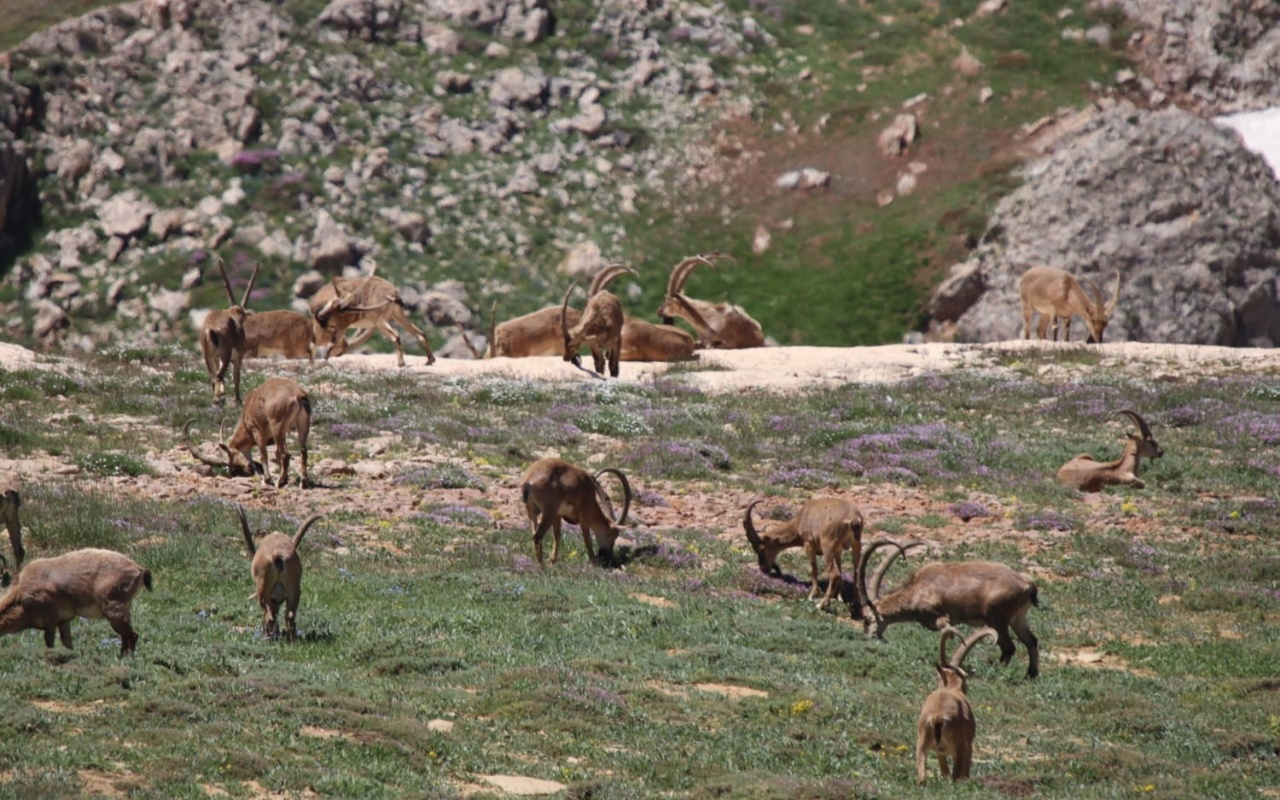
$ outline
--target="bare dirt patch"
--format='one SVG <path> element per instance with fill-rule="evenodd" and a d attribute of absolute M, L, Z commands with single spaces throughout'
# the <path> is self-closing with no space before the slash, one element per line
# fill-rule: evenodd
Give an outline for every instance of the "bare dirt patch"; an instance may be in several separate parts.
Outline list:
<path fill-rule="evenodd" d="M 1151 677 L 1155 675 L 1154 671 L 1132 667 L 1123 659 L 1117 656 L 1103 652 L 1094 647 L 1087 647 L 1075 648 L 1057 648 L 1049 655 L 1052 659 L 1064 664 L 1089 668 L 1111 669 L 1124 671 L 1138 676 Z"/>
<path fill-rule="evenodd" d="M 537 796 L 554 794 L 565 790 L 567 786 L 557 782 L 522 776 L 498 775 L 481 775 L 477 777 L 508 794 L 520 796 Z"/>
<path fill-rule="evenodd" d="M 57 714 L 82 716 L 94 714 L 107 710 L 123 707 L 125 703 L 102 700 L 98 700 L 85 704 L 74 704 L 51 700 L 32 700 L 31 705 L 42 710 Z"/>
<path fill-rule="evenodd" d="M 768 692 L 748 687 L 714 683 L 695 683 L 695 688 L 705 692 L 719 694 L 731 699 L 758 698 L 769 697 Z"/>
<path fill-rule="evenodd" d="M 670 608 L 677 607 L 677 603 L 667 598 L 639 593 L 631 593 L 630 597 L 642 603 L 661 608 Z"/>

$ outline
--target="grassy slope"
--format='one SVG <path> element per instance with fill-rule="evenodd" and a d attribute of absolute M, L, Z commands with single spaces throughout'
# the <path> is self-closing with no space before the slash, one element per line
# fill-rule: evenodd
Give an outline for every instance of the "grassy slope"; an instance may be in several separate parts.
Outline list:
<path fill-rule="evenodd" d="M 24 505 L 28 547 L 37 557 L 92 543 L 128 551 L 156 573 L 156 591 L 136 601 L 139 656 L 121 662 L 102 622 L 77 621 L 75 652 L 45 651 L 36 632 L 0 640 L 0 668 L 8 688 L 0 702 L 0 793 L 23 797 L 72 796 L 93 776 L 137 797 L 200 797 L 193 781 L 247 797 L 253 780 L 266 789 L 348 797 L 449 796 L 480 773 L 521 774 L 566 782 L 573 798 L 773 798 L 898 797 L 911 790 L 915 714 L 930 685 L 934 638 L 919 627 L 897 626 L 882 643 L 866 640 L 841 614 L 818 614 L 785 582 L 762 579 L 738 536 L 736 516 L 705 528 L 638 528 L 619 572 L 587 565 L 571 527 L 561 565 L 538 571 L 510 485 L 531 454 L 551 445 L 575 461 L 599 451 L 628 470 L 647 507 L 690 490 L 763 492 L 794 503 L 824 484 L 918 483 L 921 499 L 980 502 L 996 517 L 960 526 L 949 514 L 909 512 L 869 520 L 872 533 L 944 539 L 946 558 L 993 557 L 1039 574 L 1043 604 L 1031 617 L 1046 652 L 1041 680 L 1024 683 L 1025 653 L 1002 669 L 988 647 L 973 654 L 971 693 L 979 720 L 975 785 L 955 790 L 933 779 L 922 796 L 1009 794 L 1050 798 L 1251 797 L 1273 781 L 1280 744 L 1274 658 L 1280 602 L 1276 376 L 1156 384 L 1104 376 L 1046 379 L 1040 357 L 1014 363 L 1015 379 L 966 373 L 888 388 L 848 386 L 802 397 L 702 396 L 669 379 L 648 387 L 558 388 L 503 382 L 453 384 L 330 373 L 309 379 L 318 416 L 311 457 L 356 459 L 359 442 L 392 429 L 405 437 L 391 457 L 435 455 L 400 479 L 422 488 L 419 513 L 332 513 L 308 536 L 301 644 L 291 647 L 260 640 L 232 508 L 200 492 L 175 499 L 133 499 L 125 475 L 149 473 L 141 450 L 167 451 L 180 420 L 197 413 L 205 430 L 216 424 L 203 375 L 169 353 L 115 352 L 74 377 L 0 371 L 0 441 L 12 458 L 42 450 L 64 455 L 84 468 L 82 478 L 28 487 Z M 1114 450 L 1097 421 L 1121 401 L 1146 410 L 1168 455 L 1148 469 L 1146 492 L 1111 492 L 1100 505 L 1085 504 L 1047 478 L 1054 466 L 1080 450 Z M 326 497 L 378 484 L 334 477 L 327 489 L 248 498 L 255 526 L 292 526 L 263 504 L 300 516 Z M 1057 657 L 1091 646 L 1131 671 L 1062 664 Z M 768 693 L 733 701 L 695 686 L 726 683 Z M 482 487 L 464 506 L 440 501 L 439 487 Z M 436 717 L 456 723 L 450 734 L 427 729 Z M 803 557 L 792 553 L 783 568 L 803 575 Z M 994 526 L 1009 533 L 994 540 L 971 536 Z M 53 407 L 61 414 L 55 427 L 36 425 Z"/>

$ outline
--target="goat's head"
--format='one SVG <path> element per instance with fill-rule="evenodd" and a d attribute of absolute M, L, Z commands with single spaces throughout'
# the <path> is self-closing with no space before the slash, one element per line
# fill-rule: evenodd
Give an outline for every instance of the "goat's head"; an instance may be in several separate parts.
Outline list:
<path fill-rule="evenodd" d="M 683 293 L 685 283 L 692 272 L 699 264 L 714 267 L 716 262 L 722 259 L 732 259 L 730 255 L 717 251 L 710 252 L 684 258 L 672 269 L 663 301 L 657 310 L 657 314 L 664 324 L 672 324 L 675 317 L 685 317 L 684 309 L 688 303 L 681 305 L 676 299 Z"/>
<path fill-rule="evenodd" d="M 989 638 L 994 642 L 997 638 L 996 632 L 990 628 L 984 628 L 965 640 L 958 630 L 949 624 L 941 632 L 939 648 L 939 658 L 936 668 L 938 680 L 938 688 L 958 690 L 962 693 L 966 693 L 968 672 L 963 669 L 963 662 L 970 650 L 983 639 Z M 953 637 L 961 640 L 961 644 L 949 660 L 946 654 L 947 642 Z"/>
<path fill-rule="evenodd" d="M 594 532 L 600 564 L 609 564 L 612 560 L 612 551 L 621 532 L 620 527 L 626 523 L 632 498 L 632 492 L 628 479 L 621 470 L 614 468 L 603 468 L 592 477 L 597 501 L 606 524 Z M 615 518 L 612 501 L 600 482 L 600 477 L 607 473 L 617 477 L 623 489 L 623 506 L 621 515 Z M 583 520 L 578 521 L 583 524 Z"/>
<path fill-rule="evenodd" d="M 251 276 L 239 302 L 235 298 L 222 257 L 218 257 L 217 262 L 226 294 L 228 299 L 229 311 L 242 319 L 246 313 L 247 303 L 261 266 L 260 262 L 255 262 Z"/>
<path fill-rule="evenodd" d="M 263 474 L 263 467 L 245 453 L 227 446 L 224 442 L 225 438 L 221 429 L 220 433 L 218 447 L 225 455 L 225 460 L 212 459 L 202 455 L 196 448 L 191 439 L 190 428 L 197 420 L 191 419 L 186 422 L 183 427 L 186 447 L 194 458 L 207 466 L 225 468 L 234 476 L 250 476 Z"/>
<path fill-rule="evenodd" d="M 904 545 L 888 538 L 880 538 L 868 543 L 864 548 L 855 570 L 855 584 L 859 593 L 858 599 L 865 632 L 877 638 L 881 638 L 888 624 L 876 605 L 881 598 L 881 586 L 885 575 L 892 564 L 900 556 L 905 556 L 907 547 L 917 546 L 918 542 L 910 542 Z M 889 547 L 895 548 L 875 571 L 869 583 L 866 574 L 866 568 L 871 556 L 879 549 Z M 856 615 L 860 612 L 856 605 L 852 612 Z"/>
<path fill-rule="evenodd" d="M 1088 280 L 1093 293 L 1093 301 L 1086 310 L 1085 320 L 1089 331 L 1089 343 L 1101 344 L 1103 340 L 1103 335 L 1117 304 L 1121 278 L 1120 274 L 1117 270 L 1111 299 L 1105 302 L 1101 290 L 1095 281 Z"/>
<path fill-rule="evenodd" d="M 1163 449 L 1154 439 L 1149 426 L 1145 420 L 1133 410 L 1126 409 L 1116 412 L 1113 416 L 1124 415 L 1130 417 L 1137 427 L 1139 432 L 1127 434 L 1131 440 L 1136 444 L 1138 456 L 1153 459 L 1162 457 Z"/>
<path fill-rule="evenodd" d="M 777 563 L 778 550 L 769 546 L 758 533 L 753 523 L 752 510 L 761 500 L 755 500 L 748 505 L 744 515 L 743 525 L 749 543 L 757 555 L 758 563 L 761 573 L 775 577 L 781 577 L 782 573 Z"/>

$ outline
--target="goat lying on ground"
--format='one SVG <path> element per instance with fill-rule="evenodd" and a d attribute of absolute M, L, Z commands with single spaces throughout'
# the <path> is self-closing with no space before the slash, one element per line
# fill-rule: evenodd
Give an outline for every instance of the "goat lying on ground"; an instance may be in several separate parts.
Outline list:
<path fill-rule="evenodd" d="M 410 332 L 419 342 L 425 352 L 428 366 L 436 361 L 425 333 L 409 319 L 402 299 L 396 287 L 384 279 L 371 275 L 362 278 L 350 279 L 335 277 L 311 298 L 309 306 L 315 322 L 315 347 L 327 347 L 325 358 L 341 356 L 349 347 L 356 347 L 365 342 L 376 331 L 380 331 L 395 345 L 398 366 L 403 367 L 405 363 L 400 334 L 391 323 L 396 323 Z M 344 338 L 348 327 L 361 328 L 365 331 L 350 343 Z"/>
<path fill-rule="evenodd" d="M 0 473 L 0 516 L 7 530 L 16 563 L 15 570 L 21 571 L 25 555 L 22 539 L 20 516 L 19 510 L 21 505 L 20 488 L 17 476 L 4 473 Z"/>
<path fill-rule="evenodd" d="M 620 360 L 626 362 L 650 362 L 687 360 L 693 358 L 697 343 L 693 336 L 673 325 L 659 325 L 624 314 Z"/>
<path fill-rule="evenodd" d="M 963 643 L 949 662 L 946 655 L 947 639 L 960 634 L 954 627 L 943 628 L 936 668 L 938 687 L 926 698 L 918 718 L 916 748 L 917 784 L 925 784 L 928 753 L 935 752 L 942 777 L 950 776 L 953 781 L 966 780 L 970 774 L 973 744 L 976 732 L 976 724 L 967 695 L 967 674 L 962 667 L 963 661 L 969 650 L 981 639 L 996 636 L 995 632 L 989 629 L 982 630 Z M 948 756 L 954 759 L 954 768 L 948 767 Z"/>
<path fill-rule="evenodd" d="M 1120 285 L 1120 275 L 1117 271 L 1114 289 L 1110 301 L 1104 302 L 1101 291 L 1095 282 L 1089 281 L 1094 294 L 1092 302 L 1074 276 L 1060 269 L 1044 266 L 1028 269 L 1020 279 L 1019 286 L 1024 324 L 1024 339 L 1030 339 L 1032 312 L 1041 314 L 1037 328 L 1037 337 L 1045 340 L 1048 323 L 1053 319 L 1053 340 L 1057 341 L 1060 322 L 1064 320 L 1062 341 L 1069 341 L 1072 317 L 1078 315 L 1083 318 L 1089 331 L 1089 343 L 1102 343 L 1104 332 L 1117 304 Z"/>
<path fill-rule="evenodd" d="M 132 627 L 130 619 L 132 601 L 142 588 L 152 589 L 151 573 L 123 554 L 104 549 L 81 549 L 53 558 L 32 560 L 18 575 L 17 581 L 0 600 L 0 635 L 14 633 L 33 628 L 43 630 L 46 647 L 52 648 L 56 629 L 65 648 L 72 649 L 70 621 L 78 616 L 90 619 L 105 618 L 121 638 L 121 657 L 134 651 L 139 637 Z"/>
<path fill-rule="evenodd" d="M 244 354 L 245 338 L 244 326 L 247 313 L 245 307 L 258 273 L 260 265 L 256 264 L 241 300 L 237 304 L 222 259 L 218 257 L 217 261 L 229 303 L 229 309 L 211 311 L 205 318 L 199 338 L 201 348 L 212 386 L 214 401 L 219 404 L 225 401 L 225 389 L 224 380 L 229 364 L 233 369 L 234 397 L 237 404 L 241 403 L 240 386 L 241 360 Z"/>
<path fill-rule="evenodd" d="M 603 287 L 620 273 L 634 271 L 624 265 L 608 265 L 593 278 L 588 293 L 588 300 L 578 323 L 570 329 L 567 319 L 568 300 L 577 282 L 571 284 L 563 299 L 561 313 L 561 328 L 564 345 L 564 359 L 580 366 L 579 350 L 584 343 L 590 348 L 596 373 L 603 375 L 607 358 L 609 373 L 613 378 L 619 376 L 619 364 L 622 347 L 622 332 L 624 316 L 619 299 Z"/>
<path fill-rule="evenodd" d="M 689 298 L 683 293 L 684 285 L 694 268 L 701 264 L 712 266 L 719 260 L 732 257 L 715 251 L 682 259 L 672 270 L 665 297 L 657 312 L 664 323 L 670 325 L 676 317 L 683 319 L 695 329 L 701 347 L 725 349 L 739 349 L 765 346 L 765 338 L 760 324 L 750 317 L 741 307 L 725 303 L 713 303 Z"/>
<path fill-rule="evenodd" d="M 498 324 L 496 320 L 497 304 L 495 300 L 491 309 L 491 318 L 487 352 L 483 357 L 467 337 L 465 330 L 460 328 L 464 343 L 475 358 L 554 356 L 564 356 L 564 346 L 560 322 L 562 307 L 550 306 Z M 569 325 L 576 326 L 581 316 L 576 309 L 569 308 L 564 312 Z"/>
<path fill-rule="evenodd" d="M 551 564 L 557 563 L 561 537 L 561 520 L 580 526 L 587 556 L 594 561 L 597 556 L 590 537 L 594 532 L 599 549 L 599 558 L 603 564 L 611 561 L 613 547 L 620 532 L 618 526 L 625 524 L 631 500 L 631 489 L 626 476 L 619 470 L 611 468 L 602 469 L 594 476 L 578 467 L 557 458 L 543 458 L 530 465 L 520 477 L 521 495 L 531 526 L 537 563 L 543 565 L 542 540 L 549 528 L 554 532 Z M 597 479 L 606 472 L 614 474 L 621 482 L 625 494 L 621 517 L 614 521 L 612 503 Z"/>
<path fill-rule="evenodd" d="M 1161 446 L 1154 440 L 1150 428 L 1144 419 L 1134 411 L 1126 409 L 1115 414 L 1129 416 L 1138 427 L 1138 433 L 1129 433 L 1121 458 L 1108 462 L 1098 462 L 1090 454 L 1081 454 L 1070 460 L 1059 469 L 1055 477 L 1059 483 L 1083 492 L 1100 492 L 1103 486 L 1125 484 L 1141 489 L 1145 487 L 1145 482 L 1138 478 L 1141 458 L 1161 458 L 1163 454 Z"/>
<path fill-rule="evenodd" d="M 196 420 L 189 420 L 184 426 L 187 449 L 198 461 L 210 466 L 227 468 L 234 476 L 246 476 L 261 471 L 267 485 L 271 485 L 267 446 L 275 445 L 275 459 L 281 472 L 276 487 L 283 487 L 287 482 L 290 459 L 286 442 L 287 434 L 296 429 L 301 458 L 301 486 L 309 487 L 307 441 L 311 420 L 311 406 L 307 394 L 295 380 L 277 377 L 269 379 L 248 395 L 239 421 L 229 441 L 218 445 L 227 458 L 221 461 L 207 458 L 199 453 L 191 442 L 190 427 Z M 259 449 L 261 463 L 254 462 L 250 455 L 255 444 Z"/>
<path fill-rule="evenodd" d="M 297 549 L 306 532 L 322 515 L 312 515 L 302 522 L 292 537 L 280 532 L 273 532 L 262 536 L 256 546 L 243 508 L 237 506 L 238 515 L 251 560 L 251 572 L 255 585 L 255 595 L 263 614 L 263 635 L 269 639 L 278 636 L 279 606 L 285 603 L 286 640 L 291 643 L 297 639 L 296 617 L 300 599 L 303 568 Z"/>
<path fill-rule="evenodd" d="M 307 317 L 291 310 L 275 310 L 265 312 L 249 313 L 244 320 L 244 346 L 243 353 L 245 357 L 263 357 L 277 355 L 292 359 L 307 358 L 314 362 L 315 348 L 313 322 Z"/>
<path fill-rule="evenodd" d="M 746 508 L 743 523 L 748 540 L 757 555 L 761 573 L 777 576 L 781 574 L 776 558 L 782 550 L 802 546 L 810 562 L 812 587 L 807 599 L 813 600 L 819 592 L 817 557 L 822 554 L 828 576 L 826 595 L 816 604 L 818 608 L 826 608 L 833 597 L 837 596 L 842 578 L 841 551 L 853 550 L 855 562 L 861 550 L 861 540 L 864 522 L 860 510 L 853 502 L 838 497 L 821 497 L 808 500 L 792 520 L 758 534 L 752 521 L 752 510 L 759 501 L 754 501 Z"/>
<path fill-rule="evenodd" d="M 1003 564 L 987 561 L 925 564 L 910 574 L 900 587 L 884 597 L 879 596 L 883 577 L 894 560 L 906 551 L 904 546 L 887 539 L 877 539 L 866 546 L 858 563 L 855 580 L 862 594 L 864 630 L 879 638 L 890 624 L 914 621 L 931 630 L 940 630 L 952 624 L 987 625 L 995 630 L 1001 652 L 1001 664 L 1008 664 L 1016 651 L 1009 633 L 1010 627 L 1028 650 L 1029 660 L 1027 678 L 1036 678 L 1039 664 L 1038 643 L 1027 622 L 1027 613 L 1032 605 L 1038 605 L 1038 589 L 1031 580 Z M 868 587 L 865 567 L 875 550 L 887 546 L 896 548 L 876 570 Z M 920 546 L 921 542 L 911 542 L 905 547 Z"/>

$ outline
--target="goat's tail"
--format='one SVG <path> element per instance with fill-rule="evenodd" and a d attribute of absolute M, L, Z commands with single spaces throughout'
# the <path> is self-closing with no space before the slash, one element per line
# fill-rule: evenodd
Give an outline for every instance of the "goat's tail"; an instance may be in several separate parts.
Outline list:
<path fill-rule="evenodd" d="M 935 743 L 942 743 L 942 733 L 943 723 L 940 719 L 933 722 L 933 735 Z"/>
<path fill-rule="evenodd" d="M 153 582 L 151 570 L 143 570 L 143 584 L 148 591 L 153 591 Z"/>
<path fill-rule="evenodd" d="M 1031 604 L 1038 607 L 1039 606 L 1038 589 L 1033 583 L 1030 592 L 1030 600 Z"/>
<path fill-rule="evenodd" d="M 273 559 L 273 564 L 275 568 L 278 572 L 283 571 L 285 566 L 285 558 L 281 555 L 276 555 Z"/>
<path fill-rule="evenodd" d="M 521 486 L 521 494 L 522 502 L 527 503 L 529 502 L 530 494 L 532 490 L 532 484 L 527 482 Z"/>

